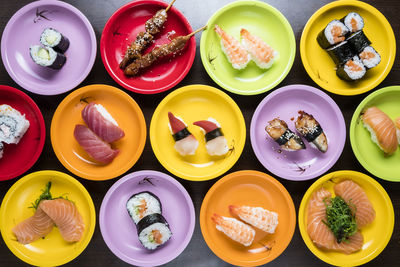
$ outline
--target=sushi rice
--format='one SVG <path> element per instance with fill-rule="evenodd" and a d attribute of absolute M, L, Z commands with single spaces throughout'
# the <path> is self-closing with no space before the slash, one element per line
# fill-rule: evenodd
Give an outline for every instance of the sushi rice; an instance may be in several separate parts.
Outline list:
<path fill-rule="evenodd" d="M 30 125 L 29 121 L 25 117 L 25 115 L 23 115 L 17 110 L 8 105 L 4 104 L 0 106 L 0 142 L 3 142 L 7 144 L 18 144 L 20 140 L 28 129 Z"/>
<path fill-rule="evenodd" d="M 374 67 L 378 65 L 380 63 L 381 59 L 380 55 L 379 54 L 373 47 L 369 46 L 367 46 L 359 55 L 360 58 L 365 67 L 369 69 Z"/>
<path fill-rule="evenodd" d="M 128 212 L 135 224 L 138 224 L 141 219 L 151 214 L 155 213 L 160 214 L 162 210 L 161 204 L 159 200 L 155 195 L 150 192 L 141 192 L 134 195 L 127 201 L 126 206 Z M 141 215 L 141 209 L 144 210 Z"/>
<path fill-rule="evenodd" d="M 169 240 L 172 235 L 171 231 L 167 225 L 163 223 L 157 222 L 142 230 L 139 235 L 139 239 L 143 246 L 148 249 L 153 250 L 155 249 Z M 156 239 L 154 236 L 154 231 L 159 231 L 161 238 L 161 242 L 159 245 L 156 241 Z"/>
<path fill-rule="evenodd" d="M 362 30 L 364 26 L 364 22 L 363 18 L 357 13 L 355 12 L 351 12 L 348 14 L 341 20 L 345 25 L 351 32 L 356 32 Z"/>

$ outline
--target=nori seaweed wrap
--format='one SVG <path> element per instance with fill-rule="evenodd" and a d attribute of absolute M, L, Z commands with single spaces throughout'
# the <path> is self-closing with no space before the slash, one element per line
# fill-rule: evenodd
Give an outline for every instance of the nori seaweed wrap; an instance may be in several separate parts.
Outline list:
<path fill-rule="evenodd" d="M 355 52 L 357 54 L 361 53 L 365 48 L 371 44 L 371 42 L 366 36 L 363 31 L 358 31 L 347 38 L 347 41 L 351 47 Z"/>
<path fill-rule="evenodd" d="M 345 63 L 350 59 L 357 55 L 352 49 L 348 42 L 344 41 L 333 47 L 326 50 L 336 65 L 339 66 Z"/>

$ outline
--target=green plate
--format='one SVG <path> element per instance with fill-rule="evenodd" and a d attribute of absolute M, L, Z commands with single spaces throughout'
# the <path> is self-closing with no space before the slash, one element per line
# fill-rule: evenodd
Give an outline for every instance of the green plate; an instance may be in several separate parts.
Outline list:
<path fill-rule="evenodd" d="M 370 133 L 364 128 L 360 116 L 364 109 L 372 106 L 376 106 L 388 115 L 393 120 L 400 116 L 400 86 L 389 86 L 368 95 L 359 105 L 353 115 L 350 127 L 350 140 L 353 151 L 356 157 L 362 166 L 372 174 L 385 180 L 391 181 L 400 182 L 400 152 L 398 149 L 392 156 L 385 156 L 381 149 L 376 144 L 371 141 Z"/>
<path fill-rule="evenodd" d="M 247 95 L 253 95 L 265 92 L 273 88 L 283 80 L 291 69 L 295 56 L 296 46 L 294 33 L 287 19 L 275 8 L 265 3 L 258 1 L 238 1 L 227 5 L 218 10 L 209 20 L 207 24 L 208 28 L 202 34 L 200 46 L 200 51 L 202 62 L 207 72 L 216 83 L 225 89 L 236 94 Z M 273 48 L 279 52 L 279 56 L 270 69 L 265 70 L 258 68 L 254 62 L 250 62 L 246 68 L 242 70 L 237 70 L 233 68 L 222 51 L 219 36 L 214 32 L 214 24 L 217 24 L 225 31 L 239 40 L 241 28 L 246 28 L 251 33 L 258 36 Z"/>

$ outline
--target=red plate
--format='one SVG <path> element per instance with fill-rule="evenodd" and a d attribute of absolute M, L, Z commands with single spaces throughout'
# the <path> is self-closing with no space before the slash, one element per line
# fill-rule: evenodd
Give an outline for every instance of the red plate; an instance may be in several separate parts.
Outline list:
<path fill-rule="evenodd" d="M 42 152 L 45 140 L 45 123 L 41 112 L 37 105 L 29 96 L 17 89 L 9 86 L 0 85 L 0 105 L 5 104 L 9 105 L 20 112 L 21 114 L 25 114 L 25 118 L 30 122 L 30 126 L 18 144 L 4 144 L 4 151 L 3 156 L 0 160 L 0 181 L 2 181 L 14 178 L 26 172 L 37 160 Z"/>
<path fill-rule="evenodd" d="M 133 77 L 127 77 L 119 67 L 119 63 L 122 59 L 128 46 L 136 37 L 137 33 L 144 30 L 145 22 L 155 14 L 159 9 L 166 8 L 169 4 L 164 2 L 155 0 L 139 0 L 127 4 L 123 6 L 114 13 L 107 22 L 103 31 L 100 43 L 101 56 L 105 67 L 108 72 L 114 80 L 126 89 L 139 93 L 148 94 L 152 94 L 161 92 L 171 88 L 181 81 L 187 74 L 193 63 L 196 50 L 196 45 L 195 38 L 191 38 L 184 50 L 175 57 L 157 61 L 157 63 L 141 72 L 139 76 Z M 168 38 L 168 32 L 175 31 L 175 35 L 186 35 L 192 32 L 193 30 L 186 18 L 176 8 L 172 7 L 168 12 L 168 17 L 161 32 L 156 35 L 154 44 L 147 48 L 144 53 L 151 51 L 155 45 L 159 45 L 171 42 Z"/>

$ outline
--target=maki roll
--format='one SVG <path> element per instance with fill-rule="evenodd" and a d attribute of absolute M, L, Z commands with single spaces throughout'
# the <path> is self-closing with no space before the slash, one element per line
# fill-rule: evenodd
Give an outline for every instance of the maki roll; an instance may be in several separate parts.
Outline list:
<path fill-rule="evenodd" d="M 4 146 L 2 142 L 0 142 L 0 160 L 2 158 L 3 154 Z"/>
<path fill-rule="evenodd" d="M 336 72 L 337 76 L 342 79 L 348 81 L 353 81 L 361 79 L 365 74 L 366 73 L 366 69 L 364 65 L 357 55 L 351 59 L 349 60 L 343 65 L 338 68 Z"/>
<path fill-rule="evenodd" d="M 197 140 L 188 129 L 186 124 L 178 117 L 174 116 L 172 112 L 168 112 L 169 124 L 170 131 L 175 142 L 174 148 L 181 156 L 194 155 L 197 149 L 199 144 Z"/>
<path fill-rule="evenodd" d="M 26 132 L 30 125 L 29 121 L 25 117 L 25 115 L 21 115 L 21 113 L 17 110 L 8 105 L 4 104 L 0 106 L 0 142 L 3 142 L 7 144 L 18 144 L 21 139 Z"/>
<path fill-rule="evenodd" d="M 366 68 L 370 69 L 376 66 L 380 63 L 381 59 L 380 55 L 379 54 L 373 47 L 369 46 L 367 46 L 359 55 L 359 57 Z"/>
<path fill-rule="evenodd" d="M 309 142 L 313 145 L 320 151 L 324 153 L 328 150 L 328 142 L 325 134 L 322 128 L 317 120 L 312 115 L 307 113 L 303 111 L 299 111 L 300 116 L 297 119 L 295 123 L 296 130 Z"/>
<path fill-rule="evenodd" d="M 56 51 L 60 53 L 64 53 L 69 47 L 70 43 L 68 39 L 58 31 L 52 28 L 45 28 L 40 37 L 40 42 L 43 46 L 52 48 Z"/>
<path fill-rule="evenodd" d="M 363 31 L 359 31 L 355 33 L 354 33 L 349 37 L 347 38 L 347 42 L 348 42 L 350 46 L 355 52 L 357 54 L 361 53 L 365 48 L 371 44 L 371 42 L 366 36 Z"/>
<path fill-rule="evenodd" d="M 49 47 L 42 47 L 38 45 L 34 45 L 30 47 L 30 54 L 33 61 L 37 64 L 41 66 L 48 67 L 54 69 L 61 69 L 63 65 L 64 65 L 66 61 L 66 57 L 62 54 L 55 51 L 53 48 Z"/>
<path fill-rule="evenodd" d="M 139 239 L 141 243 L 146 249 L 153 250 L 164 244 L 171 238 L 172 234 L 167 221 L 162 215 L 158 213 L 154 213 L 146 216 L 138 222 L 137 227 L 137 231 Z"/>
<path fill-rule="evenodd" d="M 205 134 L 206 148 L 208 154 L 212 156 L 221 156 L 226 154 L 229 150 L 226 138 L 225 137 L 218 122 L 214 118 L 209 118 L 206 120 L 199 121 L 192 123 L 195 125 L 200 127 Z"/>
<path fill-rule="evenodd" d="M 341 65 L 345 63 L 356 55 L 347 41 L 344 41 L 326 50 L 337 66 Z"/>
<path fill-rule="evenodd" d="M 162 211 L 162 207 L 160 201 L 158 197 L 152 193 L 147 191 L 145 191 L 132 195 L 126 203 L 126 207 L 128 212 L 135 224 L 138 224 L 140 220 L 149 215 L 155 213 L 160 214 Z"/>
<path fill-rule="evenodd" d="M 305 145 L 299 136 L 291 131 L 288 127 L 285 121 L 276 118 L 271 121 L 269 121 L 269 125 L 266 126 L 265 129 L 269 136 L 277 142 L 283 150 L 290 151 L 295 151 L 307 148 L 305 146 Z"/>
<path fill-rule="evenodd" d="M 332 20 L 334 21 L 329 22 L 327 26 L 318 34 L 317 39 L 317 40 L 319 44 L 323 49 L 327 49 L 329 47 L 345 40 L 345 36 L 349 31 L 349 30 L 341 21 L 337 20 Z"/>
<path fill-rule="evenodd" d="M 364 21 L 363 19 L 358 13 L 354 12 L 350 12 L 344 17 L 340 20 L 340 21 L 344 23 L 346 27 L 351 31 L 349 32 L 356 32 L 362 30 L 364 26 Z"/>

